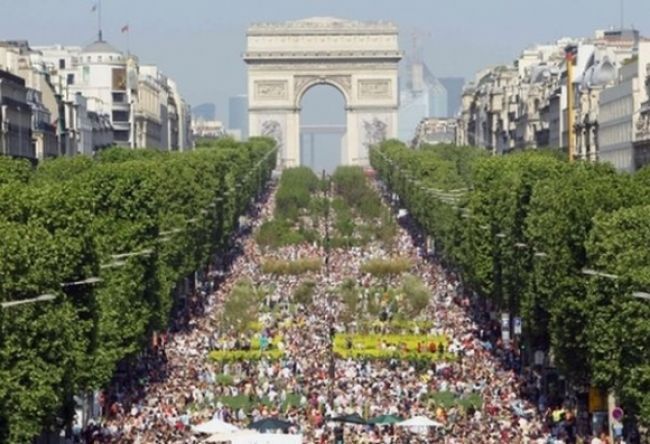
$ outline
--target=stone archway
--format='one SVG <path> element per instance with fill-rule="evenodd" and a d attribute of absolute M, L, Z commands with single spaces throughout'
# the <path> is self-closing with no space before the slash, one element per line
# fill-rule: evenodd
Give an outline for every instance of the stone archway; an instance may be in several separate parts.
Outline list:
<path fill-rule="evenodd" d="M 398 44 L 398 30 L 393 24 L 382 22 L 360 22 L 329 18 L 312 18 L 304 20 L 282 23 L 261 23 L 252 25 L 247 32 L 247 50 L 243 58 L 248 66 L 249 127 L 251 135 L 267 135 L 276 138 L 281 146 L 280 167 L 300 165 L 300 103 L 304 93 L 316 84 L 328 84 L 338 89 L 345 98 L 347 131 L 344 144 L 342 164 L 368 165 L 368 147 L 384 139 L 397 137 L 398 82 L 398 65 L 401 55 Z"/>

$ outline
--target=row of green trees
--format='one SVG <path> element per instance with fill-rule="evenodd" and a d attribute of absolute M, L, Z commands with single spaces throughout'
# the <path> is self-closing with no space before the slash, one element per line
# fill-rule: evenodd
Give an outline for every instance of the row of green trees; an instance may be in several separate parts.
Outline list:
<path fill-rule="evenodd" d="M 255 138 L 245 144 L 224 140 L 210 147 L 184 153 L 164 153 L 148 150 L 109 149 L 93 159 L 86 157 L 64 158 L 44 162 L 36 169 L 20 161 L 0 158 L 0 302 L 23 300 L 50 293 L 55 300 L 0 309 L 0 442 L 25 443 L 46 430 L 56 431 L 71 423 L 74 412 L 73 395 L 103 387 L 109 382 L 119 362 L 133 357 L 147 345 L 153 333 L 167 327 L 177 284 L 209 263 L 214 253 L 224 250 L 237 226 L 239 218 L 254 197 L 260 193 L 275 164 L 275 143 L 268 139 Z"/>
<path fill-rule="evenodd" d="M 650 168 L 632 175 L 620 173 L 607 165 L 578 162 L 570 164 L 551 152 L 529 151 L 502 157 L 490 157 L 478 148 L 449 146 L 426 147 L 419 151 L 410 150 L 397 141 L 388 141 L 370 153 L 372 165 L 389 188 L 399 195 L 403 204 L 432 238 L 445 259 L 462 270 L 464 278 L 497 308 L 523 317 L 525 343 L 531 349 L 552 350 L 556 365 L 571 382 L 613 390 L 627 411 L 650 424 L 650 301 L 633 297 L 633 291 L 650 291 Z M 587 274 L 586 270 L 596 270 L 599 274 Z"/>

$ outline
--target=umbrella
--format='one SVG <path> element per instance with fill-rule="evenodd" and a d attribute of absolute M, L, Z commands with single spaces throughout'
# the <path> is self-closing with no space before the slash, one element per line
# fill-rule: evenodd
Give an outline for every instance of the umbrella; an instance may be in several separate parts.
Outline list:
<path fill-rule="evenodd" d="M 403 418 L 393 415 L 381 415 L 379 416 L 374 418 L 368 421 L 368 424 L 381 425 L 386 425 L 395 424 L 399 422 L 403 421 Z"/>
<path fill-rule="evenodd" d="M 259 434 L 252 430 L 238 430 L 233 432 L 228 433 L 228 432 L 214 434 L 204 441 L 204 442 L 208 443 L 212 443 L 231 442 L 243 436 L 244 437 Z"/>
<path fill-rule="evenodd" d="M 441 427 L 444 425 L 423 416 L 416 416 L 406 420 L 398 423 L 395 425 L 402 427 Z"/>
<path fill-rule="evenodd" d="M 339 422 L 346 423 L 357 424 L 364 425 L 368 423 L 359 415 L 355 413 L 356 414 L 345 415 L 333 418 L 328 418 L 329 421 Z"/>
<path fill-rule="evenodd" d="M 257 431 L 264 432 L 270 430 L 282 430 L 287 429 L 293 425 L 292 423 L 278 418 L 268 417 L 270 418 L 264 418 L 254 422 L 249 425 L 249 429 L 259 430 Z"/>
<path fill-rule="evenodd" d="M 238 427 L 215 418 L 214 419 L 191 428 L 194 433 L 205 434 L 209 434 L 211 435 L 221 433 L 231 433 L 240 430 Z"/>

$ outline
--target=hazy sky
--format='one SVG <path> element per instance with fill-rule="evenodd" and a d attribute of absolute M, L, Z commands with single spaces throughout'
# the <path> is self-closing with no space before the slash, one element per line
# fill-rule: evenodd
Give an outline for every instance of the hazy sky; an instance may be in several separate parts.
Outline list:
<path fill-rule="evenodd" d="M 363 20 L 390 20 L 399 25 L 403 49 L 410 50 L 412 30 L 416 29 L 429 34 L 423 44 L 425 59 L 435 75 L 472 77 L 475 71 L 489 65 L 512 61 L 525 46 L 538 42 L 548 42 L 564 36 L 588 36 L 596 29 L 620 25 L 620 0 L 103 0 L 104 38 L 119 48 L 126 50 L 127 38 L 119 30 L 127 22 L 130 26 L 130 47 L 143 63 L 155 63 L 165 72 L 177 80 L 183 94 L 191 104 L 210 102 L 217 104 L 219 117 L 226 118 L 227 96 L 245 92 L 245 66 L 241 59 L 245 44 L 245 30 L 249 23 L 259 21 L 281 21 L 316 16 L 332 16 Z M 27 39 L 33 45 L 53 44 L 84 45 L 95 39 L 97 26 L 95 15 L 90 11 L 94 0 L 0 0 L 0 39 Z M 625 25 L 633 25 L 644 34 L 650 36 L 650 0 L 625 0 Z"/>

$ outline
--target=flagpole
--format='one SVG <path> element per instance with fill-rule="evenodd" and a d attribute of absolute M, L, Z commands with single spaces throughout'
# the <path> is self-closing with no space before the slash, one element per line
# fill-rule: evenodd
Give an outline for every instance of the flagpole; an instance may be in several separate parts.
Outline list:
<path fill-rule="evenodd" d="M 101 12 L 102 1 L 101 0 L 97 0 L 98 2 L 98 33 L 99 41 L 101 41 L 103 40 L 102 31 Z"/>

